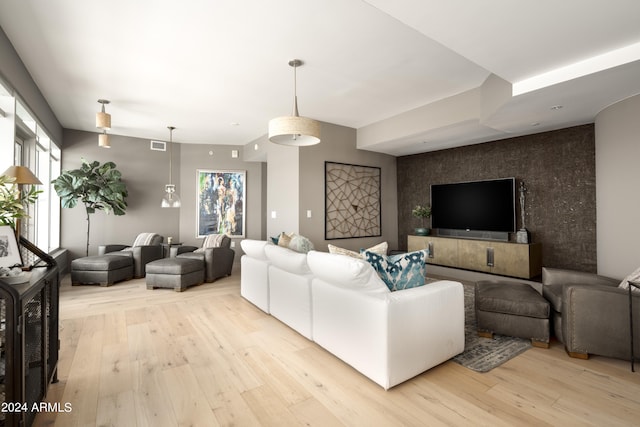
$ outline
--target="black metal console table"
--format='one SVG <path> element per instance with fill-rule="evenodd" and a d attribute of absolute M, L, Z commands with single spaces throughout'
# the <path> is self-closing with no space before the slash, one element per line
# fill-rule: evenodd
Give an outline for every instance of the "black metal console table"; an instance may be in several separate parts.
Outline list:
<path fill-rule="evenodd" d="M 28 266 L 27 281 L 19 284 L 10 284 L 0 278 L 0 426 L 31 426 L 38 411 L 38 405 L 45 396 L 49 383 L 57 381 L 57 367 L 59 347 L 58 327 L 59 309 L 59 273 L 55 260 L 21 236 L 20 243 L 23 263 Z"/>

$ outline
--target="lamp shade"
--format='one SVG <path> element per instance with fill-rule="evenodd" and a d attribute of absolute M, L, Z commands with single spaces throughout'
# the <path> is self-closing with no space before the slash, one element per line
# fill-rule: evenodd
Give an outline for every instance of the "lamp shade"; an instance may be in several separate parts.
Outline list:
<path fill-rule="evenodd" d="M 179 197 L 175 190 L 175 185 L 171 184 L 167 184 L 165 187 L 165 193 L 162 200 L 161 205 L 162 208 L 177 208 L 181 207 L 181 202 Z"/>
<path fill-rule="evenodd" d="M 14 166 L 10 166 L 3 174 L 3 175 L 9 176 L 15 178 L 15 184 L 25 184 L 42 185 L 42 183 L 30 170 L 30 169 L 24 166 Z"/>
<path fill-rule="evenodd" d="M 96 113 L 96 127 L 101 129 L 108 130 L 111 128 L 111 115 L 105 112 L 100 112 Z"/>
<path fill-rule="evenodd" d="M 296 116 L 283 116 L 269 120 L 269 140 L 277 144 L 293 146 L 310 146 L 320 143 L 320 122 L 306 117 Z"/>
<path fill-rule="evenodd" d="M 100 112 L 96 113 L 96 127 L 103 130 L 107 130 L 111 129 L 111 115 L 105 112 L 105 105 L 110 103 L 110 100 L 100 99 L 98 101 L 102 106 Z"/>
<path fill-rule="evenodd" d="M 109 148 L 111 147 L 110 144 L 109 136 L 106 132 L 104 133 L 99 134 L 99 147 L 105 148 Z"/>

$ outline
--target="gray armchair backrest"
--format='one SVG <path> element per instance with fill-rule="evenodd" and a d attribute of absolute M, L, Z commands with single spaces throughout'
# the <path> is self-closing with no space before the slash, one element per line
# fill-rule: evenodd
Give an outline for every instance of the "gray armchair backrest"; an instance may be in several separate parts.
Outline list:
<path fill-rule="evenodd" d="M 146 232 L 144 233 L 140 233 L 136 238 L 133 243 L 132 247 L 141 246 L 156 246 L 161 245 L 163 241 L 163 237 L 156 233 L 150 233 Z"/>
<path fill-rule="evenodd" d="M 208 235 L 203 241 L 203 246 L 192 252 L 186 252 L 184 253 L 174 252 L 178 258 L 184 258 L 201 259 L 205 264 L 205 282 L 212 282 L 219 278 L 226 276 L 231 275 L 235 253 L 233 249 L 230 248 L 231 244 L 231 238 L 225 235 Z"/>
<path fill-rule="evenodd" d="M 217 247 L 230 248 L 231 240 L 227 235 L 212 234 L 206 236 L 203 241 L 202 245 L 202 249 L 213 247 Z"/>
<path fill-rule="evenodd" d="M 140 233 L 134 241 L 132 246 L 128 247 L 125 245 L 103 245 L 99 247 L 99 254 L 101 255 L 109 253 L 114 255 L 129 256 L 133 258 L 134 264 L 134 278 L 140 278 L 145 276 L 146 263 L 159 259 L 163 257 L 163 249 L 161 245 L 164 237 L 156 233 Z"/>

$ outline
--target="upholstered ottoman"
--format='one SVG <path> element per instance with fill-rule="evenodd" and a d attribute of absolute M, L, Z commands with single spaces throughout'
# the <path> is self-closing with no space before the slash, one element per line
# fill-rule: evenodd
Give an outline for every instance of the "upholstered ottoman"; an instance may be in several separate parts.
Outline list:
<path fill-rule="evenodd" d="M 71 263 L 71 279 L 72 285 L 83 284 L 98 284 L 101 286 L 109 286 L 119 281 L 132 279 L 134 276 L 134 270 L 133 259 L 127 256 L 111 255 L 98 255 L 74 259 Z"/>
<path fill-rule="evenodd" d="M 171 288 L 179 292 L 184 291 L 187 287 L 204 283 L 204 263 L 201 259 L 179 258 L 165 258 L 150 262 L 146 266 L 146 281 L 147 289 L 164 288 Z"/>
<path fill-rule="evenodd" d="M 485 337 L 492 337 L 493 333 L 531 339 L 532 345 L 539 347 L 548 348 L 550 329 L 549 319 L 550 309 L 549 303 L 531 286 L 525 283 L 505 281 L 478 281 L 475 288 L 475 305 L 478 334 Z"/>

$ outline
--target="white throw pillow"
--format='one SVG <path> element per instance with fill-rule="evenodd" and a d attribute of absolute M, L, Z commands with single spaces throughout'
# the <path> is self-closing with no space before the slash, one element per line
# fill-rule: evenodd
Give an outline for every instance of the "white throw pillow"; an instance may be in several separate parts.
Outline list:
<path fill-rule="evenodd" d="M 638 268 L 632 273 L 628 276 L 620 283 L 619 287 L 623 289 L 628 290 L 630 285 L 629 284 L 630 281 L 636 283 L 640 283 L 640 268 Z M 635 287 L 630 287 L 632 288 L 632 292 L 640 292 L 640 289 L 639 289 Z"/>

